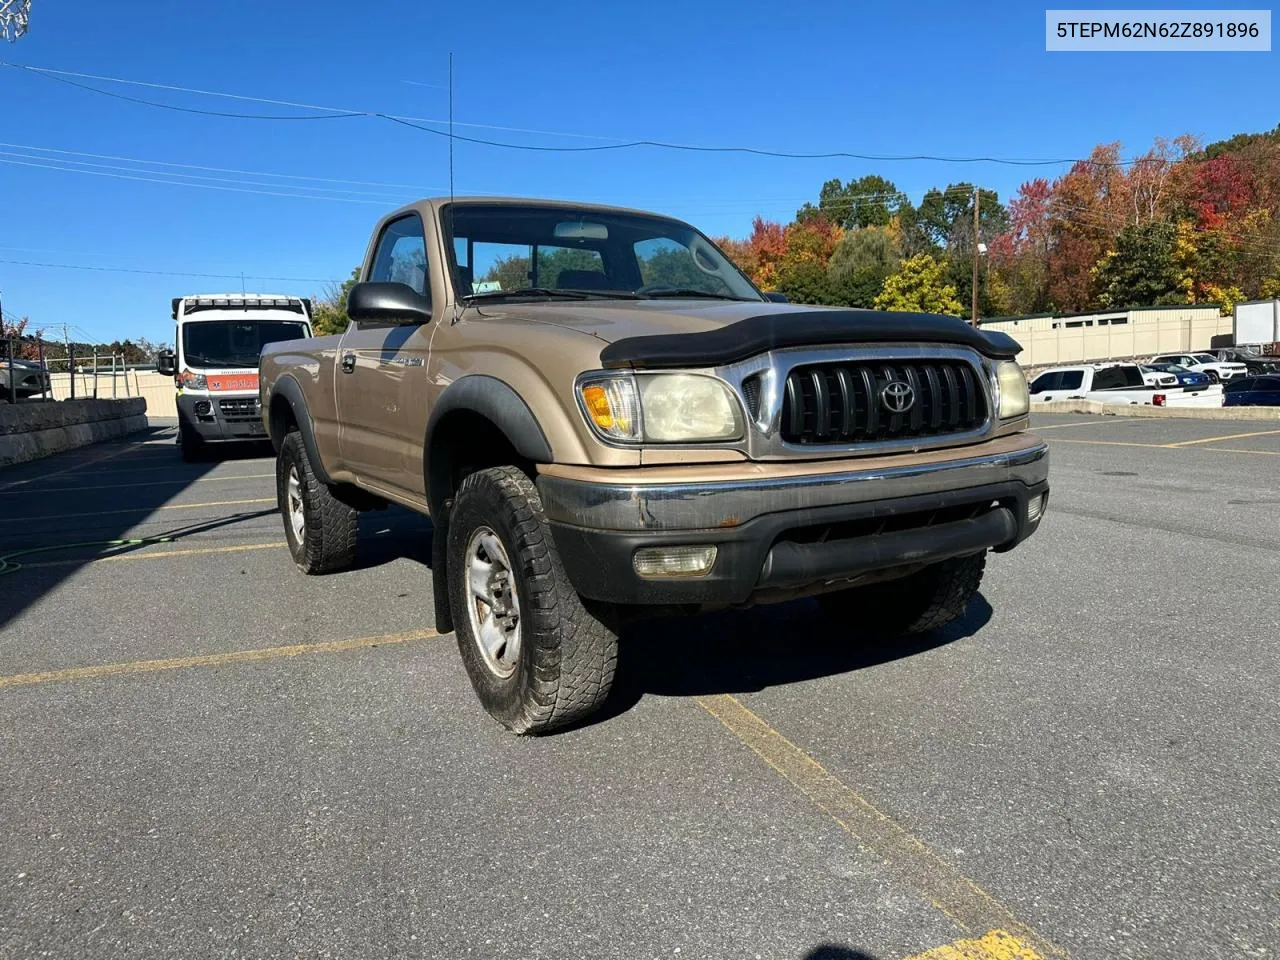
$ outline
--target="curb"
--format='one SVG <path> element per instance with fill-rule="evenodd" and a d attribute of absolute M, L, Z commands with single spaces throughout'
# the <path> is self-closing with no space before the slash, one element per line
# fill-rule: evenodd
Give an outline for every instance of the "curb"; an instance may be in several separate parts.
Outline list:
<path fill-rule="evenodd" d="M 1031 407 L 1032 417 L 1038 412 L 1049 414 L 1090 414 L 1104 416 L 1132 417 L 1158 419 L 1187 419 L 1211 421 L 1280 421 L 1280 407 L 1157 407 L 1149 405 L 1131 404 L 1126 405 L 1108 404 L 1085 400 L 1064 400 L 1033 403 Z"/>

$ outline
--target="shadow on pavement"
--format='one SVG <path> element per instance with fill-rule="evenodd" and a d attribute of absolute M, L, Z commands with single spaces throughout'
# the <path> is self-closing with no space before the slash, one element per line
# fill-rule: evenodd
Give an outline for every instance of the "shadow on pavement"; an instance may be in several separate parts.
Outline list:
<path fill-rule="evenodd" d="M 154 519 L 160 509 L 220 465 L 263 457 L 261 445 L 229 446 L 197 463 L 184 463 L 173 440 L 172 427 L 151 428 L 122 442 L 84 447 L 68 453 L 0 470 L 0 561 L 11 556 L 18 569 L 0 563 L 0 588 L 0 627 L 5 626 L 104 552 L 117 553 L 141 549 L 141 545 L 110 547 L 110 542 L 129 538 L 138 525 Z M 202 522 L 184 523 L 176 510 L 171 525 L 150 524 L 142 535 L 180 540 L 276 512 L 271 508 L 240 511 Z"/>
<path fill-rule="evenodd" d="M 927 636 L 896 640 L 859 633 L 856 624 L 835 625 L 825 620 L 812 600 L 676 619 L 636 623 L 622 633 L 615 684 L 605 708 L 584 722 L 597 723 L 626 712 L 646 694 L 683 697 L 750 692 L 868 668 L 918 654 L 974 635 L 988 623 L 994 611 L 981 593 L 970 604 L 963 618 Z"/>
<path fill-rule="evenodd" d="M 862 951 L 835 944 L 821 944 L 806 954 L 803 960 L 878 960 L 875 956 Z"/>

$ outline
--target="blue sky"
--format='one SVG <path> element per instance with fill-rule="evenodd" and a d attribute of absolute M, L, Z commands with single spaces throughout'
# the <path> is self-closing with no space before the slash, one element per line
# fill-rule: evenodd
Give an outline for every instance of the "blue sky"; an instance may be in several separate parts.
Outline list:
<path fill-rule="evenodd" d="M 456 120 L 575 137 L 458 126 L 459 133 L 545 145 L 589 145 L 636 138 L 807 151 L 843 150 L 863 153 L 1079 157 L 1098 142 L 1121 140 L 1127 155 L 1143 151 L 1155 136 L 1191 132 L 1207 140 L 1275 127 L 1280 74 L 1274 54 L 1045 53 L 1043 6 L 1017 4 L 794 2 L 506 3 L 226 1 L 201 5 L 143 0 L 127 4 L 33 0 L 30 33 L 0 50 L 0 59 L 58 70 L 427 119 L 448 117 L 446 50 L 455 51 Z M 30 315 L 33 328 L 72 325 L 97 338 L 171 338 L 168 303 L 174 295 L 240 289 L 239 274 L 300 279 L 245 281 L 247 289 L 315 295 L 358 262 L 376 217 L 415 196 L 448 192 L 446 139 L 374 118 L 278 121 L 200 116 L 110 99 L 43 76 L 0 66 L 0 184 L 0 261 L 74 264 L 100 271 L 0 263 L 5 314 Z M 457 191 L 606 200 L 677 215 L 713 234 L 745 235 L 755 214 L 785 220 L 829 178 L 881 173 L 911 195 L 958 180 L 975 180 L 1007 197 L 1028 177 L 1062 172 L 983 164 L 794 160 L 639 149 L 581 154 L 529 153 L 458 143 L 454 160 Z M 110 92 L 212 111 L 302 115 L 291 108 L 80 79 Z M 124 270 L 227 274 L 235 280 L 128 273 Z M 202 187 L 148 182 L 181 173 L 203 177 Z"/>

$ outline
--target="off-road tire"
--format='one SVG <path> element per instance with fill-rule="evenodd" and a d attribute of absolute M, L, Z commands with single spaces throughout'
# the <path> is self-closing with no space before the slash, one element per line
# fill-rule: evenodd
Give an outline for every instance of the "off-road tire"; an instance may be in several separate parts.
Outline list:
<path fill-rule="evenodd" d="M 526 474 L 512 466 L 484 469 L 467 476 L 459 487 L 449 519 L 447 549 L 447 585 L 458 647 L 474 688 L 485 709 L 500 723 L 517 734 L 539 733 L 562 727 L 595 712 L 605 701 L 612 685 L 617 661 L 617 634 L 586 607 L 565 574 L 535 485 Z M 465 557 L 473 532 L 484 526 L 496 533 L 510 561 L 520 612 L 520 647 L 514 670 L 508 677 L 501 677 L 487 666 L 473 631 L 468 605 L 472 603 Z"/>
<path fill-rule="evenodd" d="M 189 463 L 202 461 L 206 453 L 206 443 L 195 430 L 180 420 L 178 430 L 178 443 L 182 460 Z"/>
<path fill-rule="evenodd" d="M 339 500 L 314 473 L 300 433 L 295 430 L 286 435 L 277 457 L 276 471 L 278 503 L 284 526 L 286 541 L 295 564 L 305 574 L 322 574 L 339 571 L 351 566 L 355 559 L 358 511 Z M 290 516 L 288 485 L 290 473 L 295 468 L 297 472 L 303 508 L 304 525 L 301 543 L 295 535 Z"/>
<path fill-rule="evenodd" d="M 887 637 L 923 635 L 943 627 L 961 617 L 981 584 L 986 558 L 984 552 L 939 562 L 902 579 L 820 595 L 818 600 L 824 614 L 834 622 L 868 635 Z"/>

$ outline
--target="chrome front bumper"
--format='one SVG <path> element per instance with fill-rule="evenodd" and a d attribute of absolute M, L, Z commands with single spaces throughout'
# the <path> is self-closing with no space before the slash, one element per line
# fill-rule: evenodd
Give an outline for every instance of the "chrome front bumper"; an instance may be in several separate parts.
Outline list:
<path fill-rule="evenodd" d="M 1048 448 L 1038 441 L 1021 449 L 920 464 L 857 469 L 838 472 L 706 482 L 613 484 L 543 474 L 537 483 L 549 521 L 597 530 L 636 531 L 680 531 L 736 528 L 766 514 L 856 504 L 974 488 L 1018 480 L 1029 488 L 1046 482 L 1048 475 Z"/>

